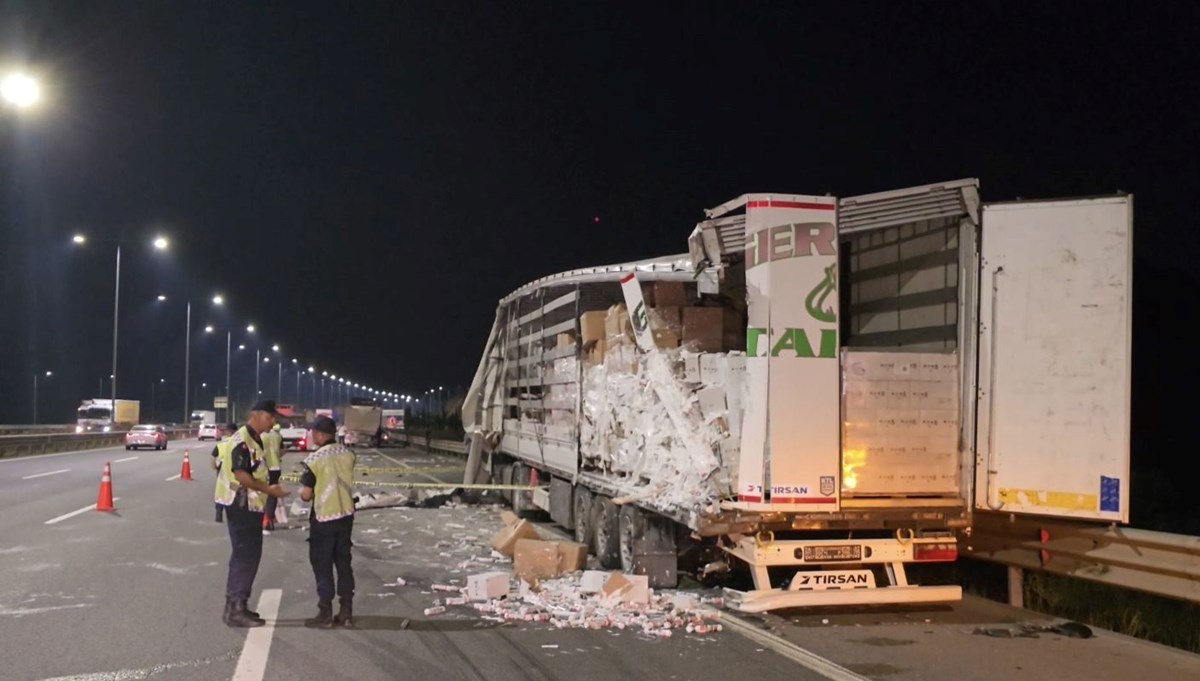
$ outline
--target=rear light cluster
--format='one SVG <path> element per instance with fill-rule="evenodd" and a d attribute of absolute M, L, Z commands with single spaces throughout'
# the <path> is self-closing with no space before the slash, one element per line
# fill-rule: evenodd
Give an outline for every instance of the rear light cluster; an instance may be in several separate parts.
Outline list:
<path fill-rule="evenodd" d="M 957 560 L 958 556 L 957 544 L 952 542 L 947 543 L 917 544 L 914 548 L 914 560 L 928 562 L 952 562 Z"/>
<path fill-rule="evenodd" d="M 308 449 L 307 448 L 307 443 L 306 439 L 300 439 L 298 442 L 298 448 L 302 450 Z"/>

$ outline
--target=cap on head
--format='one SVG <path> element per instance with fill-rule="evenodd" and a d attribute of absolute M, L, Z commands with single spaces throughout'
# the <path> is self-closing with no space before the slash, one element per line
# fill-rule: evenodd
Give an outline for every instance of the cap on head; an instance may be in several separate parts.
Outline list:
<path fill-rule="evenodd" d="M 261 400 L 253 405 L 251 408 L 251 412 L 258 411 L 266 412 L 277 418 L 281 416 L 276 409 L 276 402 L 273 400 Z"/>
<path fill-rule="evenodd" d="M 311 431 L 324 433 L 330 435 L 337 435 L 337 425 L 333 420 L 325 416 L 318 416 L 309 426 Z"/>

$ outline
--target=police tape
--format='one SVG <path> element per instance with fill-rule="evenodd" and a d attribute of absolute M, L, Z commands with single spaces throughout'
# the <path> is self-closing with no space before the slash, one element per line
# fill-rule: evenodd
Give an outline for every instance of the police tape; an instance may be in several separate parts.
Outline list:
<path fill-rule="evenodd" d="M 508 485 L 500 484 L 483 484 L 479 483 L 467 484 L 451 482 L 440 483 L 426 482 L 381 482 L 356 480 L 355 485 L 362 487 L 389 487 L 409 489 L 452 489 L 475 490 L 488 490 L 499 491 L 503 490 L 524 491 L 532 491 L 542 488 L 538 486 Z M 300 482 L 300 477 L 296 475 L 284 475 L 280 480 L 296 483 Z"/>
<path fill-rule="evenodd" d="M 419 467 L 414 466 L 410 467 L 357 467 L 354 469 L 356 474 L 364 475 L 381 474 L 421 474 L 444 473 L 460 473 L 464 470 L 464 466 Z"/>

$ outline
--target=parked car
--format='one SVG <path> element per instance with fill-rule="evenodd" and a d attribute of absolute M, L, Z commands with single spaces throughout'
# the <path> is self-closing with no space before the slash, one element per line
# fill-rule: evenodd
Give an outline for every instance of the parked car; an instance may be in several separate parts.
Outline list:
<path fill-rule="evenodd" d="M 160 425 L 143 424 L 134 426 L 125 436 L 125 446 L 126 450 L 144 447 L 152 447 L 157 450 L 166 450 L 168 438 L 165 428 Z"/>
<path fill-rule="evenodd" d="M 218 440 L 221 436 L 221 432 L 217 424 L 213 423 L 214 424 L 203 424 L 199 427 L 198 438 L 200 441 L 209 440 Z"/>

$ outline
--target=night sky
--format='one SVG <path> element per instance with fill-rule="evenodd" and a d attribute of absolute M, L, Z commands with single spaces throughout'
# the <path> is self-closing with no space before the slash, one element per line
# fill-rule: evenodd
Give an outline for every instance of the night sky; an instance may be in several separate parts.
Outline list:
<path fill-rule="evenodd" d="M 193 325 L 257 323 L 262 344 L 281 343 L 290 357 L 399 393 L 468 385 L 500 297 L 531 278 L 570 268 L 680 252 L 702 209 L 749 191 L 852 195 L 963 177 L 980 177 L 985 200 L 1103 194 L 1120 190 L 1135 193 L 1138 431 L 1170 445 L 1164 431 L 1198 381 L 1182 325 L 1195 296 L 1200 245 L 1192 205 L 1200 187 L 1197 44 L 1200 10 L 1191 3 L 682 3 L 654 9 L 645 3 L 28 2 L 0 4 L 0 62 L 26 66 L 44 79 L 49 100 L 35 113 L 0 112 L 0 227 L 3 237 L 0 423 L 29 421 L 33 372 L 55 370 L 40 403 L 42 419 L 67 421 L 79 399 L 94 396 L 111 363 L 113 245 L 71 246 L 73 232 L 128 240 L 123 248 L 120 393 L 149 403 L 151 381 L 167 379 L 158 420 L 182 416 L 184 300 L 193 300 Z M 196 337 L 193 380 L 223 383 L 224 339 Z M 253 383 L 251 363 L 235 357 L 235 391 Z M 168 253 L 155 253 L 145 243 L 160 230 L 173 240 Z M 219 290 L 232 304 L 218 315 L 206 301 Z M 261 379 L 275 392 L 274 365 Z"/>

